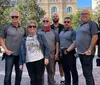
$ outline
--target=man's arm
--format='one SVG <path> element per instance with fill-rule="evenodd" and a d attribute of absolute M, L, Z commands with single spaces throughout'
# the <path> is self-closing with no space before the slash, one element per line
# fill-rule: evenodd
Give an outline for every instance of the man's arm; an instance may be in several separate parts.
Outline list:
<path fill-rule="evenodd" d="M 87 55 L 91 55 L 91 53 L 95 46 L 97 42 L 98 38 L 98 34 L 94 34 L 92 37 L 91 43 L 88 49 L 85 53 Z"/>
<path fill-rule="evenodd" d="M 6 48 L 8 47 L 6 47 L 4 38 L 0 37 L 0 41 L 1 45 L 4 49 L 7 55 L 11 55 L 13 53 L 11 51 Z"/>
<path fill-rule="evenodd" d="M 96 44 L 98 39 L 98 35 L 96 34 L 92 36 L 92 38 L 90 46 L 88 50 L 91 50 L 91 52 L 94 48 Z"/>
<path fill-rule="evenodd" d="M 73 41 L 73 42 L 67 50 L 69 52 L 75 49 L 76 45 L 76 41 Z"/>
<path fill-rule="evenodd" d="M 2 38 L 0 37 L 1 46 L 3 47 L 6 52 L 7 49 L 5 43 L 4 38 Z"/>
<path fill-rule="evenodd" d="M 58 56 L 59 52 L 59 44 L 60 43 L 56 42 L 56 49 L 55 60 L 60 60 L 58 59 L 59 57 L 58 58 L 59 54 Z"/>

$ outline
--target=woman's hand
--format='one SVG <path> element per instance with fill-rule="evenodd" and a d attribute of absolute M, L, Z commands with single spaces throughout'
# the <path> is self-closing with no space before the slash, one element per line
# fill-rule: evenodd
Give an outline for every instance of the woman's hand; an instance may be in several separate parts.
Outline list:
<path fill-rule="evenodd" d="M 49 59 L 45 58 L 44 63 L 46 65 L 48 65 L 49 61 Z"/>
<path fill-rule="evenodd" d="M 23 70 L 23 65 L 21 65 L 19 66 L 20 70 Z"/>

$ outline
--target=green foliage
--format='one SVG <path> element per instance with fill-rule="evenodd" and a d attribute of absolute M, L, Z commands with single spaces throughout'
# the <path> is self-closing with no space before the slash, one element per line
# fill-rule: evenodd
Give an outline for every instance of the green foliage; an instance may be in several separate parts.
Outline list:
<path fill-rule="evenodd" d="M 9 5 L 10 0 L 0 0 L 0 7 L 4 7 Z"/>
<path fill-rule="evenodd" d="M 21 14 L 21 23 L 24 28 L 26 25 L 27 20 L 36 20 L 38 23 L 40 27 L 40 21 L 42 17 L 43 17 L 45 13 L 42 9 L 43 8 L 41 8 L 37 5 L 35 0 L 21 0 L 21 2 L 19 2 L 19 4 L 14 8 L 17 9 Z"/>
<path fill-rule="evenodd" d="M 80 13 L 78 12 L 75 14 L 68 15 L 71 17 L 72 21 L 72 27 L 76 30 L 78 26 L 80 23 Z"/>
<path fill-rule="evenodd" d="M 36 20 L 38 23 L 40 27 L 41 23 L 40 21 L 42 17 L 43 17 L 45 13 L 42 9 L 43 8 L 41 8 L 37 5 L 35 0 L 20 0 L 18 4 L 13 7 L 11 7 L 9 1 L 11 0 L 0 0 L 0 29 L 5 25 L 9 23 L 10 21 L 10 13 L 12 10 L 16 10 L 20 12 L 21 16 L 21 23 L 24 28 L 26 27 L 26 24 L 27 20 Z"/>
<path fill-rule="evenodd" d="M 1 29 L 4 25 L 5 25 L 9 23 L 9 11 L 10 7 L 9 4 L 9 0 L 0 0 L 0 31 Z"/>
<path fill-rule="evenodd" d="M 98 19 L 99 16 L 100 18 L 100 4 L 98 4 L 98 5 L 93 11 L 91 15 L 92 21 L 93 19 L 96 23 Z"/>

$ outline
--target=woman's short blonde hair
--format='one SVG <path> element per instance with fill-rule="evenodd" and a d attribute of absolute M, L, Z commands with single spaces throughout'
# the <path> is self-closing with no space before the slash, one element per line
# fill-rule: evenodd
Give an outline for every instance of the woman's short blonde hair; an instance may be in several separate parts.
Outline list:
<path fill-rule="evenodd" d="M 28 22 L 27 20 L 27 25 L 26 23 L 27 27 L 31 24 L 35 24 L 37 29 L 38 25 L 36 21 L 34 20 L 29 20 Z"/>

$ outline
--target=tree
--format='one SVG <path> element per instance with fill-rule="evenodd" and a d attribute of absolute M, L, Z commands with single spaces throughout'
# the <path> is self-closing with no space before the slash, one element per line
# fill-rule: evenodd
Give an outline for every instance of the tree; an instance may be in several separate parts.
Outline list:
<path fill-rule="evenodd" d="M 17 4 L 15 8 L 21 13 L 21 23 L 25 28 L 27 20 L 36 20 L 40 26 L 41 17 L 42 18 L 44 16 L 45 12 L 42 8 L 40 8 L 38 4 L 37 5 L 36 0 L 21 0 L 18 5 Z"/>
<path fill-rule="evenodd" d="M 8 18 L 9 14 L 10 5 L 9 2 L 11 0 L 0 0 L 0 31 L 2 27 L 9 22 L 9 16 Z"/>
<path fill-rule="evenodd" d="M 96 5 L 98 6 L 93 10 L 91 17 L 93 21 L 94 20 L 96 23 L 98 19 L 99 16 L 100 18 L 100 4 Z"/>
<path fill-rule="evenodd" d="M 80 12 L 78 12 L 75 14 L 68 15 L 71 17 L 72 21 L 72 27 L 76 30 L 77 29 L 79 24 L 80 24 L 80 18 L 79 20 L 80 16 Z"/>
<path fill-rule="evenodd" d="M 5 6 L 9 5 L 10 0 L 0 0 L 0 7 L 7 7 Z"/>

